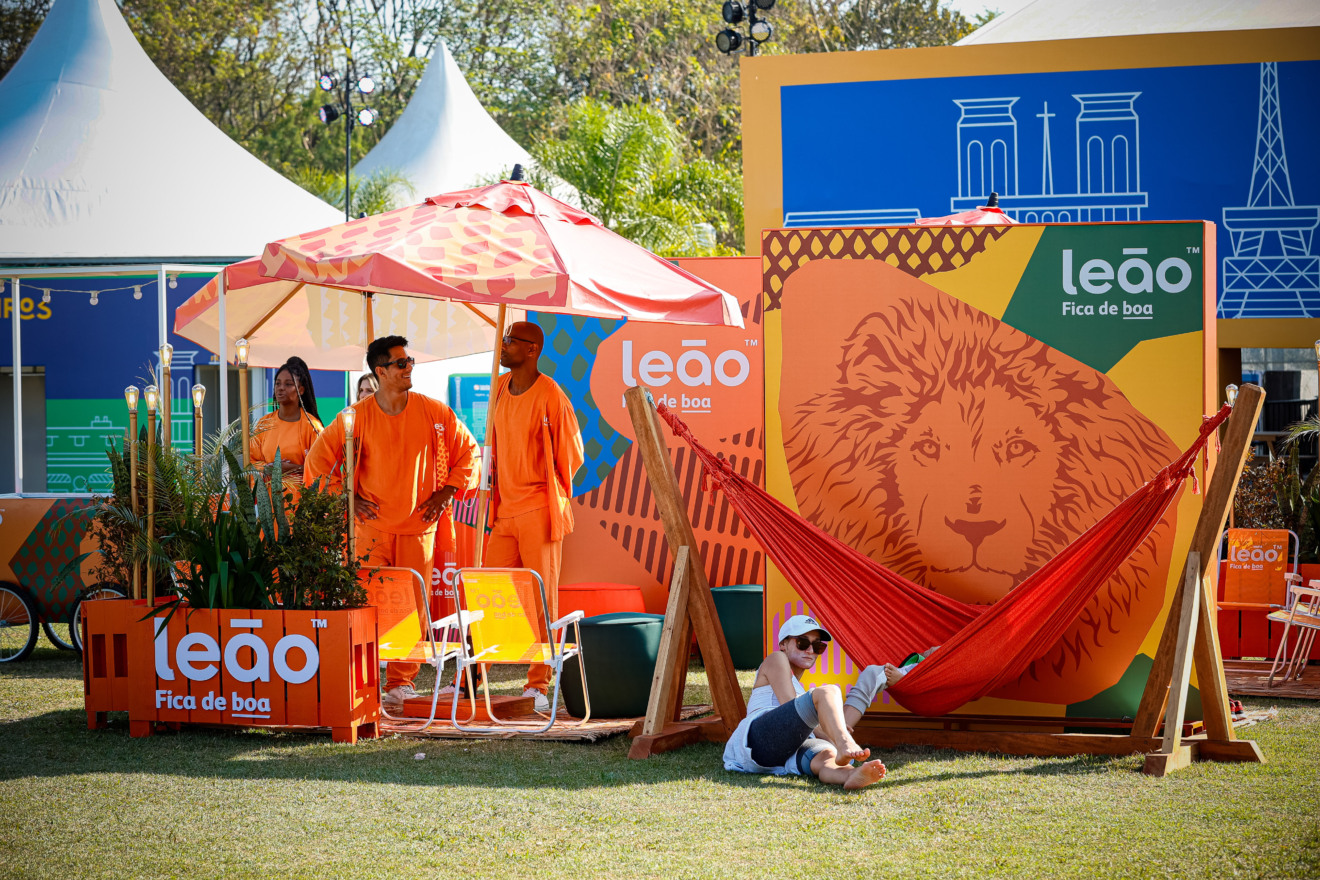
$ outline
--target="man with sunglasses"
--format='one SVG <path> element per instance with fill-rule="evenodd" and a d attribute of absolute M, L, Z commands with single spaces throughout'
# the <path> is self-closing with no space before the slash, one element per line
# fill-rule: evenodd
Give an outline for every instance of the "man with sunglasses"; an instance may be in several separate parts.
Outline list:
<path fill-rule="evenodd" d="M 726 770 L 779 775 L 811 775 L 826 783 L 856 790 L 876 783 L 886 774 L 881 760 L 868 760 L 871 751 L 856 744 L 850 731 L 874 699 L 886 671 L 883 667 L 868 667 L 859 683 L 852 688 L 845 702 L 837 685 L 825 684 L 806 691 L 800 680 L 827 648 L 832 636 L 813 618 L 804 614 L 790 617 L 778 630 L 778 648 L 760 664 L 747 705 L 747 714 L 730 737 L 723 755 Z"/>
<path fill-rule="evenodd" d="M 584 446 L 573 405 L 557 383 L 539 371 L 538 361 L 545 340 L 539 324 L 517 321 L 502 340 L 500 364 L 510 370 L 499 378 L 493 391 L 490 419 L 493 426 L 491 454 L 492 485 L 491 528 L 485 559 L 490 567 L 521 567 L 535 569 L 544 581 L 549 619 L 558 619 L 557 598 L 563 539 L 574 527 L 571 507 L 573 475 L 584 463 Z M 550 666 L 532 663 L 529 668 L 524 697 L 533 697 L 536 711 L 549 711 Z"/>
<path fill-rule="evenodd" d="M 368 567 L 400 566 L 415 569 L 429 584 L 436 550 L 452 552 L 457 546 L 451 506 L 456 494 L 476 487 L 480 466 L 477 442 L 446 404 L 412 391 L 413 358 L 407 355 L 407 340 L 399 335 L 375 339 L 367 349 L 366 361 L 379 386 L 374 394 L 354 403 L 356 551 Z M 341 485 L 345 435 L 343 418 L 336 418 L 321 434 L 308 453 L 304 467 L 305 481 L 328 475 L 332 486 Z M 382 703 L 388 710 L 401 708 L 405 699 L 416 696 L 413 683 L 421 664 L 388 662 Z"/>

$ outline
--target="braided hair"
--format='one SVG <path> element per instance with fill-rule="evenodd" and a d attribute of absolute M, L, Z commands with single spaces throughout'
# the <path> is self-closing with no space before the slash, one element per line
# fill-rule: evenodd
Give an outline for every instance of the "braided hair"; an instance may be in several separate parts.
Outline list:
<path fill-rule="evenodd" d="M 304 360 L 296 356 L 292 356 L 276 371 L 276 377 L 283 371 L 288 371 L 296 384 L 303 388 L 299 393 L 299 399 L 303 409 L 314 418 L 320 421 L 313 384 L 309 369 Z"/>

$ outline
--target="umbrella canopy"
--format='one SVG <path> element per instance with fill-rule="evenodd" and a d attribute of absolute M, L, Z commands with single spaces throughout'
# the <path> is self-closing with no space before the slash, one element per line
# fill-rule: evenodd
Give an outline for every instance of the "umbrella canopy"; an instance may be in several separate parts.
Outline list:
<path fill-rule="evenodd" d="M 987 200 L 987 204 L 973 210 L 961 212 L 946 216 L 931 218 L 920 218 L 915 221 L 916 225 L 927 226 L 960 226 L 983 225 L 1015 225 L 1015 222 L 998 207 L 998 194 L 992 192 Z"/>
<path fill-rule="evenodd" d="M 686 324 L 744 326 L 736 298 L 605 228 L 596 218 L 517 180 L 428 198 L 421 204 L 364 218 L 268 244 L 260 262 L 262 273 L 273 278 L 384 293 L 401 293 L 544 312 Z"/>
<path fill-rule="evenodd" d="M 255 257 L 228 266 L 223 273 L 225 292 L 225 351 L 232 351 L 236 340 L 246 337 L 249 342 L 249 365 L 277 367 L 296 354 L 313 368 L 331 370 L 362 370 L 366 346 L 379 335 L 398 334 L 410 339 L 409 350 L 422 362 L 492 350 L 495 340 L 495 307 L 445 301 L 424 297 L 372 293 L 293 281 L 271 279 L 260 274 L 260 258 Z M 176 310 L 175 332 L 215 352 L 220 352 L 220 274 Z"/>

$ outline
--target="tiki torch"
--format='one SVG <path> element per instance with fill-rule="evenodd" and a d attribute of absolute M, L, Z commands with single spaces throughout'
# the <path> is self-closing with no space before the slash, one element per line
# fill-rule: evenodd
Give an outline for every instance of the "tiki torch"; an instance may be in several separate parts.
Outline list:
<path fill-rule="evenodd" d="M 199 383 L 194 385 L 192 389 L 192 396 L 194 407 L 194 441 L 195 454 L 199 460 L 203 453 L 203 439 L 202 408 L 206 392 L 205 386 Z"/>
<path fill-rule="evenodd" d="M 239 338 L 235 344 L 236 360 L 239 371 L 239 382 L 241 425 L 242 461 L 245 470 L 250 464 L 250 422 L 248 413 L 249 399 L 247 376 L 247 364 L 249 348 L 249 341 L 245 338 Z"/>
<path fill-rule="evenodd" d="M 139 509 L 138 486 L 138 458 L 137 449 L 139 388 L 131 384 L 123 391 L 128 410 L 129 424 L 126 448 L 130 461 L 130 498 L 134 518 L 138 515 Z M 132 566 L 132 598 L 137 599 L 141 598 L 141 571 L 135 559 Z"/>
<path fill-rule="evenodd" d="M 155 476 L 155 443 L 156 415 L 159 402 L 159 393 L 156 385 L 148 385 L 144 392 L 148 413 L 147 452 L 147 518 L 148 556 L 146 567 L 146 596 L 148 607 L 154 607 L 155 595 L 154 573 L 151 555 L 151 544 L 154 540 Z"/>
<path fill-rule="evenodd" d="M 344 466 L 345 482 L 347 493 L 347 510 L 348 514 L 347 525 L 347 564 L 351 565 L 354 558 L 355 522 L 354 448 L 354 427 L 355 413 L 353 407 L 344 409 L 343 416 L 345 435 L 345 462 Z"/>
<path fill-rule="evenodd" d="M 160 347 L 158 352 L 162 369 L 162 387 L 163 395 L 161 401 L 162 445 L 168 448 L 172 448 L 172 395 L 171 370 L 173 347 L 168 343 L 164 343 Z"/>

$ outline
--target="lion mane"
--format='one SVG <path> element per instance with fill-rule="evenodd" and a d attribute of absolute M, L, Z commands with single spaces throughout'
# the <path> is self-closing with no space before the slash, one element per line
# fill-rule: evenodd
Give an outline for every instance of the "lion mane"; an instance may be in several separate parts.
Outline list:
<path fill-rule="evenodd" d="M 1179 452 L 1168 437 L 1129 403 L 1109 378 L 1016 329 L 937 290 L 933 298 L 892 300 L 863 317 L 842 344 L 835 382 L 812 400 L 781 401 L 787 461 L 800 512 L 817 526 L 911 580 L 966 602 L 993 604 L 1144 483 Z M 1106 584 L 1064 636 L 1013 685 L 995 694 L 1069 703 L 1088 698 L 1119 679 L 1162 607 L 1169 562 L 1161 553 L 1173 534 L 1176 506 L 1171 506 L 1162 521 Z M 786 338 L 785 370 L 791 359 Z"/>

